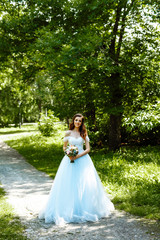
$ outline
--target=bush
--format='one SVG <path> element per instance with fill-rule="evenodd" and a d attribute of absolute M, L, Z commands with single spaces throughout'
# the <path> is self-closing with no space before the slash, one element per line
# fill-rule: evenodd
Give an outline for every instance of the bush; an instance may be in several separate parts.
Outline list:
<path fill-rule="evenodd" d="M 109 138 L 108 139 L 109 133 L 109 115 L 106 113 L 104 113 L 100 115 L 97 114 L 96 117 L 96 124 L 95 126 L 91 123 L 87 125 L 87 129 L 90 140 L 90 143 L 93 148 L 101 148 L 106 147 L 108 146 Z"/>
<path fill-rule="evenodd" d="M 38 128 L 42 135 L 45 136 L 51 136 L 52 134 L 55 130 L 55 123 L 59 121 L 59 119 L 54 116 L 52 111 L 49 110 L 47 114 L 48 115 L 46 115 L 42 113 L 41 116 L 40 120 L 38 124 Z"/>
<path fill-rule="evenodd" d="M 153 105 L 148 105 L 143 109 L 138 111 L 131 115 L 124 118 L 123 121 L 123 126 L 122 131 L 123 141 L 131 141 L 144 143 L 149 144 L 159 144 L 160 140 L 160 101 L 157 101 L 157 103 Z"/>

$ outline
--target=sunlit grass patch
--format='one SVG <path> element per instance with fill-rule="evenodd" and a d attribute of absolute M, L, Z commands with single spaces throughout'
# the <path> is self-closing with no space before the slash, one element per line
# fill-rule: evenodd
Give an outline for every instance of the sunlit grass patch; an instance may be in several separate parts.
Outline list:
<path fill-rule="evenodd" d="M 97 154 L 93 156 L 94 163 L 99 174 L 107 190 L 111 193 L 113 197 L 113 201 L 117 208 L 122 209 L 131 213 L 148 218 L 160 219 L 160 158 L 160 147 L 148 147 L 135 148 L 123 148 L 118 151 L 112 155 L 110 153 L 102 155 Z"/>
<path fill-rule="evenodd" d="M 20 127 L 22 128 L 17 127 L 9 126 L 11 127 L 4 128 L 0 128 L 0 135 L 11 134 L 18 133 L 22 133 L 29 132 L 38 131 L 38 126 L 35 122 L 35 124 L 25 124 Z"/>
<path fill-rule="evenodd" d="M 7 203 L 4 190 L 0 187 L 0 239 L 3 240 L 14 240 L 12 239 L 19 240 L 23 240 L 27 239 L 27 238 L 23 236 L 24 227 L 21 224 L 19 218 L 14 215 L 12 207 Z"/>

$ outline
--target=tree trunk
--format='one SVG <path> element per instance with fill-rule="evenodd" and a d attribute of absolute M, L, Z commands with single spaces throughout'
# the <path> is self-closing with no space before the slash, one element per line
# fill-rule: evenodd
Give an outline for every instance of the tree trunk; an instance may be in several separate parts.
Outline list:
<path fill-rule="evenodd" d="M 21 104 L 22 104 L 20 100 L 19 102 L 19 127 L 21 130 L 22 120 L 21 108 Z"/>
<path fill-rule="evenodd" d="M 39 115 L 38 119 L 39 118 L 38 120 L 40 120 L 41 116 L 42 108 L 42 103 L 40 99 L 38 102 Z"/>
<path fill-rule="evenodd" d="M 120 147 L 121 141 L 121 119 L 123 110 L 122 103 L 122 97 L 123 95 L 122 90 L 120 87 L 120 76 L 119 72 L 112 73 L 109 83 L 111 97 L 110 95 L 110 104 L 111 110 L 110 115 L 109 134 L 109 148 L 114 151 Z"/>
<path fill-rule="evenodd" d="M 120 74 L 118 70 L 119 64 L 119 59 L 122 41 L 123 33 L 124 35 L 125 19 L 125 13 L 126 5 L 127 1 L 126 0 L 124 8 L 124 13 L 122 10 L 123 8 L 123 7 L 120 1 L 117 7 L 115 22 L 113 29 L 112 37 L 108 53 L 111 59 L 113 60 L 115 69 L 110 78 L 108 82 L 109 86 L 110 98 L 110 105 L 111 111 L 110 116 L 109 137 L 109 149 L 114 151 L 120 147 L 121 141 L 121 122 L 122 102 L 122 91 L 120 87 L 121 83 L 121 79 Z M 121 17 L 122 16 L 123 23 L 123 24 L 120 31 L 120 37 L 118 31 Z M 115 45 L 117 41 L 119 37 L 118 46 Z M 123 12 L 123 17 L 122 15 L 122 11 Z"/>
<path fill-rule="evenodd" d="M 87 118 L 88 125 L 88 129 L 91 131 L 96 132 L 97 128 L 96 123 L 96 115 L 94 114 L 96 114 L 95 110 L 96 112 L 94 104 L 90 102 L 89 101 L 86 105 L 86 107 L 87 111 L 86 111 L 85 115 Z"/>
<path fill-rule="evenodd" d="M 110 116 L 110 120 L 109 135 L 109 149 L 114 151 L 120 147 L 121 141 L 121 115 L 115 115 L 111 114 Z"/>

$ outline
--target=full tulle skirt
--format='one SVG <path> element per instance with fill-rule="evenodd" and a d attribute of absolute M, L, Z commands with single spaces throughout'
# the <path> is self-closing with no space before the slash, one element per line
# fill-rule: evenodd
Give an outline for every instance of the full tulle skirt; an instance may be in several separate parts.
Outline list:
<path fill-rule="evenodd" d="M 74 163 L 70 163 L 70 160 L 66 155 L 62 160 L 58 170 L 54 181 L 49 195 L 48 200 L 44 208 L 40 211 L 39 216 L 40 219 L 45 219 L 45 223 L 49 223 L 53 222 L 58 225 L 73 222 L 78 223 L 88 221 L 98 221 L 100 218 L 109 216 L 111 212 L 114 208 L 113 204 L 107 196 L 102 184 L 91 159 L 89 155 L 87 154 L 77 159 Z"/>

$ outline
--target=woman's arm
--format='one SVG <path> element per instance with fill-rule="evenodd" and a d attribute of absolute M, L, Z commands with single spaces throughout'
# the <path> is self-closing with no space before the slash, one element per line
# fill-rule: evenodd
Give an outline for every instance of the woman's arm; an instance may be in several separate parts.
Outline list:
<path fill-rule="evenodd" d="M 64 139 L 63 150 L 64 151 L 65 151 L 68 144 L 68 138 L 66 138 L 70 135 L 70 131 L 68 131 L 70 130 L 66 131 Z"/>
<path fill-rule="evenodd" d="M 63 145 L 63 151 L 65 151 L 67 147 L 68 143 L 68 141 L 65 141 Z"/>

